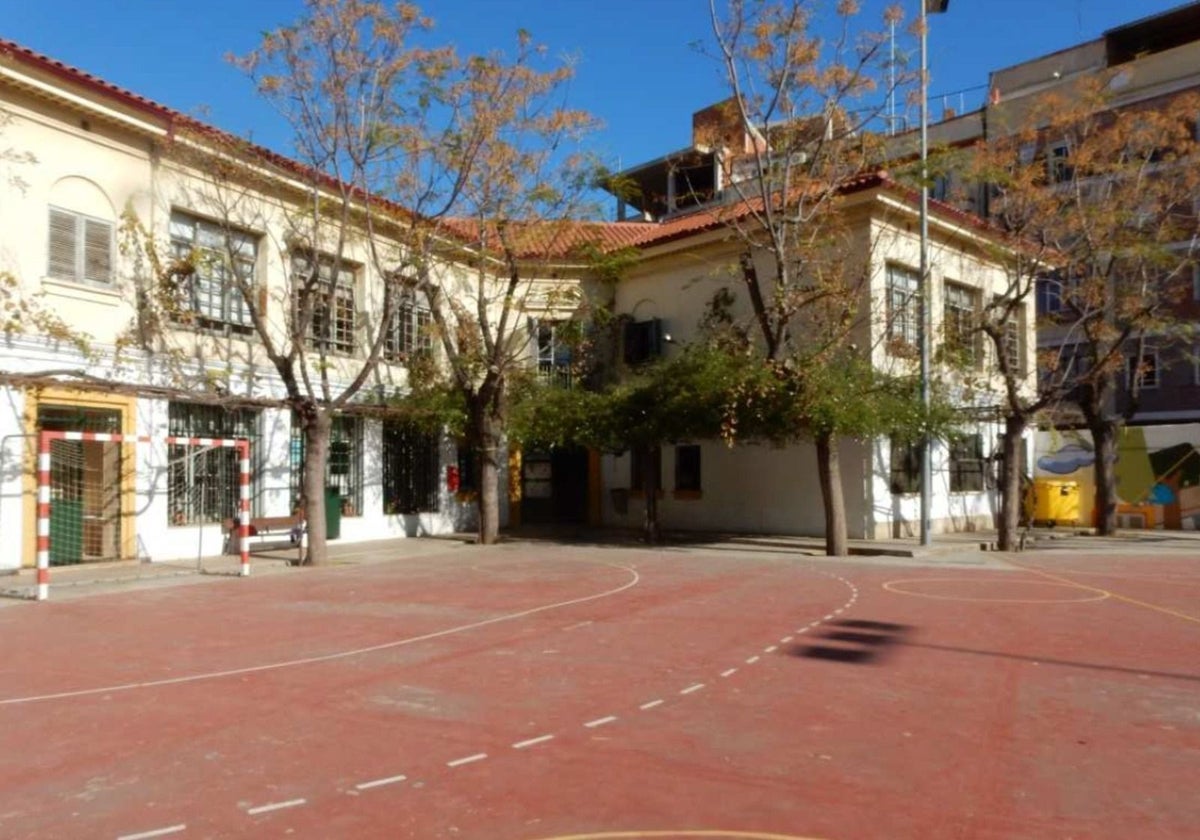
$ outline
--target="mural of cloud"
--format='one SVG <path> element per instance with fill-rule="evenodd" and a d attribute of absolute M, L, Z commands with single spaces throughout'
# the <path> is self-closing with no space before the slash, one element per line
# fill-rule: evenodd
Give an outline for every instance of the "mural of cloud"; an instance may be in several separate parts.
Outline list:
<path fill-rule="evenodd" d="M 1058 475 L 1065 475 L 1070 474 L 1085 466 L 1093 465 L 1095 458 L 1094 453 L 1090 450 L 1076 444 L 1068 444 L 1057 451 L 1040 457 L 1037 462 L 1038 469 Z"/>

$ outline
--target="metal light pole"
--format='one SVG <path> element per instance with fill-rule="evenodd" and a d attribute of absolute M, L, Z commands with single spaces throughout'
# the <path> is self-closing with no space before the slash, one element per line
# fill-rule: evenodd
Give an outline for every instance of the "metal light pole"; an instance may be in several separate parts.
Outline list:
<path fill-rule="evenodd" d="M 920 262 L 918 338 L 920 361 L 920 385 L 922 404 L 927 413 L 931 405 L 930 384 L 930 279 L 929 275 L 928 188 L 928 101 L 927 56 L 927 14 L 946 12 L 950 0 L 920 0 L 920 159 L 921 181 L 920 206 Z M 931 522 L 932 473 L 932 439 L 927 433 L 923 440 L 921 460 L 920 491 L 921 522 L 920 529 L 920 544 L 926 547 L 932 543 Z"/>

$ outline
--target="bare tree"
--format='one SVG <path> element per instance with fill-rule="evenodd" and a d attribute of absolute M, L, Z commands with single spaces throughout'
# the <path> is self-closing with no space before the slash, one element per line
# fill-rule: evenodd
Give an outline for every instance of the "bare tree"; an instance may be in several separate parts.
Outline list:
<path fill-rule="evenodd" d="M 883 80 L 888 59 L 883 32 L 863 31 L 856 3 L 825 4 L 800 0 L 710 0 L 710 14 L 716 54 L 731 95 L 709 136 L 697 139 L 724 152 L 723 187 L 734 200 L 720 215 L 743 249 L 739 272 L 767 364 L 788 384 L 784 390 L 798 395 L 797 433 L 806 433 L 815 442 L 826 518 L 826 552 L 837 556 L 847 552 L 847 528 L 838 454 L 839 438 L 868 433 L 860 423 L 865 414 L 840 412 L 811 374 L 848 358 L 865 321 L 872 317 L 866 293 L 870 246 L 853 238 L 842 212 L 847 185 L 875 171 L 882 154 L 878 138 L 869 130 L 887 97 Z M 895 23 L 899 14 L 889 9 L 881 24 Z M 818 34 L 825 26 L 835 34 L 827 39 Z"/>

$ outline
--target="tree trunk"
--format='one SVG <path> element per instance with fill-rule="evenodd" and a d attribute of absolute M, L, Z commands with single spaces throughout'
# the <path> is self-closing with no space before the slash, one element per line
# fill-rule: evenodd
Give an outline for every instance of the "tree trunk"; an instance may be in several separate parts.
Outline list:
<path fill-rule="evenodd" d="M 325 510 L 325 491 L 326 465 L 330 440 L 332 421 L 328 411 L 314 406 L 307 406 L 297 413 L 301 420 L 305 443 L 305 457 L 302 474 L 302 499 L 307 535 L 307 552 L 300 561 L 306 565 L 324 565 L 327 561 L 327 540 Z"/>
<path fill-rule="evenodd" d="M 642 483 L 645 499 L 645 509 L 643 534 L 645 542 L 649 544 L 658 544 L 660 537 L 660 531 L 658 511 L 658 500 L 660 477 L 661 451 L 658 445 L 644 447 L 642 451 Z"/>
<path fill-rule="evenodd" d="M 821 433 L 816 438 L 819 478 L 824 507 L 826 555 L 831 556 L 844 556 L 848 554 L 846 513 L 840 471 L 838 444 L 838 438 L 830 433 Z"/>
<path fill-rule="evenodd" d="M 1118 501 L 1116 467 L 1117 457 L 1117 435 L 1119 424 L 1111 420 L 1100 420 L 1090 425 L 1095 455 L 1094 467 L 1097 519 L 1096 524 L 1098 534 L 1102 536 L 1115 536 L 1117 529 L 1117 509 Z"/>
<path fill-rule="evenodd" d="M 1019 531 L 1021 506 L 1023 502 L 1021 490 L 1021 480 L 1025 465 L 1020 462 L 1021 443 L 1026 426 L 1026 418 L 1018 416 L 1008 416 L 1005 421 L 1005 430 L 1002 437 L 1002 448 L 1001 473 L 999 479 L 999 487 L 1001 494 L 1001 503 L 998 533 L 998 549 L 1002 551 L 1017 551 L 1020 547 Z"/>
<path fill-rule="evenodd" d="M 498 424 L 484 406 L 473 412 L 474 435 L 479 473 L 478 500 L 478 544 L 489 545 L 498 541 L 500 515 L 499 482 L 502 442 Z"/>

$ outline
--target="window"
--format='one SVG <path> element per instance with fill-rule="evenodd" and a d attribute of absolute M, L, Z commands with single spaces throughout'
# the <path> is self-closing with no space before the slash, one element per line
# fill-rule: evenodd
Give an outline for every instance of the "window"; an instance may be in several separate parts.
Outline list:
<path fill-rule="evenodd" d="M 426 512 L 436 512 L 439 508 L 439 441 L 437 435 L 426 432 L 411 423 L 386 422 L 383 427 L 383 505 L 385 514 L 410 514 Z"/>
<path fill-rule="evenodd" d="M 355 345 L 355 269 L 349 264 L 326 255 L 319 256 L 315 281 L 311 275 L 313 268 L 310 255 L 296 254 L 292 258 L 292 280 L 298 306 L 300 296 L 311 281 L 312 311 L 307 335 L 310 347 L 319 351 L 353 354 Z"/>
<path fill-rule="evenodd" d="M 477 459 L 475 449 L 465 440 L 459 440 L 457 444 L 457 467 L 459 475 L 459 492 L 466 493 L 478 492 L 478 480 Z"/>
<path fill-rule="evenodd" d="M 431 353 L 433 348 L 431 332 L 432 316 L 429 310 L 419 307 L 411 302 L 405 302 L 398 306 L 385 338 L 383 356 L 386 361 L 405 363 L 416 354 Z"/>
<path fill-rule="evenodd" d="M 48 276 L 61 280 L 109 284 L 112 280 L 112 251 L 113 225 L 108 222 L 57 208 L 50 207 L 49 215 Z"/>
<path fill-rule="evenodd" d="M 1040 277 L 1036 282 L 1036 304 L 1038 312 L 1049 314 L 1059 312 L 1062 308 L 1062 283 L 1055 277 Z"/>
<path fill-rule="evenodd" d="M 257 244 L 256 238 L 250 234 L 200 219 L 179 211 L 173 211 L 170 220 L 171 255 L 178 260 L 191 259 L 194 271 L 180 283 L 178 303 L 182 310 L 194 316 L 200 325 L 208 327 L 226 327 L 247 332 L 253 325 L 245 297 L 254 285 Z"/>
<path fill-rule="evenodd" d="M 1127 388 L 1131 390 L 1135 388 L 1142 390 L 1155 389 L 1159 387 L 1159 375 L 1158 358 L 1156 350 L 1142 353 L 1140 360 L 1136 357 L 1126 357 L 1126 380 Z"/>
<path fill-rule="evenodd" d="M 1022 336 L 1023 307 L 1014 307 L 1010 309 L 1006 303 L 998 296 L 993 302 L 994 310 L 999 316 L 1005 317 L 1003 323 L 1002 352 L 1007 364 L 1008 371 L 1015 376 L 1022 376 L 1024 372 L 1024 358 Z"/>
<path fill-rule="evenodd" d="M 218 522 L 238 516 L 240 463 L 237 450 L 232 448 L 199 449 L 195 447 L 171 445 L 168 450 L 168 504 L 170 524 L 182 525 Z M 247 410 L 227 410 L 221 406 L 174 402 L 168 406 L 168 434 L 175 436 L 218 438 L 243 438 L 249 440 L 252 460 L 252 508 L 257 509 L 259 484 L 258 414 Z"/>
<path fill-rule="evenodd" d="M 362 514 L 362 420 L 356 417 L 335 416 L 332 421 L 329 450 L 327 454 L 325 488 L 337 488 L 341 499 L 343 514 L 347 516 Z M 296 417 L 293 413 L 290 448 L 291 488 L 293 507 L 298 506 L 302 493 L 304 464 L 306 449 L 304 434 Z"/>
<path fill-rule="evenodd" d="M 699 445 L 688 444 L 675 446 L 675 491 L 693 492 L 697 493 L 701 491 L 701 449 Z"/>
<path fill-rule="evenodd" d="M 640 446 L 631 448 L 630 467 L 630 487 L 632 491 L 645 492 L 644 479 L 645 466 L 647 454 L 651 459 L 651 468 L 655 490 L 662 490 L 661 477 L 662 473 L 661 464 L 661 448 L 656 446 L 648 452 Z"/>
<path fill-rule="evenodd" d="M 567 339 L 571 326 L 568 321 L 533 321 L 531 325 L 536 338 L 537 365 L 538 377 L 543 383 L 563 387 L 570 387 L 572 383 L 572 348 Z"/>
<path fill-rule="evenodd" d="M 917 344 L 920 313 L 918 292 L 920 278 L 918 272 L 900 266 L 890 265 L 887 268 L 887 311 L 888 339 L 892 342 L 913 345 Z"/>
<path fill-rule="evenodd" d="M 949 456 L 950 472 L 949 489 L 953 493 L 981 492 L 984 487 L 984 461 L 982 447 L 982 434 L 953 434 L 949 440 Z"/>
<path fill-rule="evenodd" d="M 975 290 L 958 284 L 947 283 L 945 288 L 944 311 L 944 337 L 945 347 L 964 363 L 974 366 L 977 360 L 976 346 L 976 304 L 977 296 Z"/>
<path fill-rule="evenodd" d="M 623 357 L 626 365 L 633 366 L 645 363 L 661 356 L 664 337 L 661 319 L 651 319 L 644 321 L 630 321 L 625 323 L 623 331 Z"/>
<path fill-rule="evenodd" d="M 919 442 L 906 442 L 893 438 L 890 443 L 890 489 L 893 494 L 900 495 L 917 493 L 920 489 L 922 446 Z"/>
<path fill-rule="evenodd" d="M 1047 158 L 1048 176 L 1051 183 L 1063 183 L 1071 180 L 1074 176 L 1074 167 L 1069 163 L 1070 153 L 1069 143 L 1061 142 L 1050 146 L 1047 152 Z"/>

